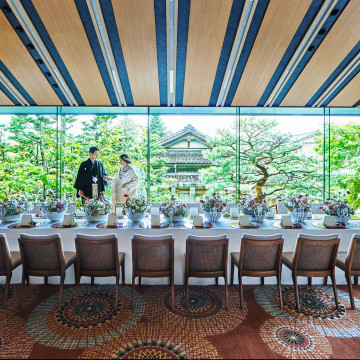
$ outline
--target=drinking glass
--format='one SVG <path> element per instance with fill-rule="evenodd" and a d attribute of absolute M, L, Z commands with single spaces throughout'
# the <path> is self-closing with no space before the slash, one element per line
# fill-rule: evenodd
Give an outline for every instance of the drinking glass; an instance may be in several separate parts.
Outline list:
<path fill-rule="evenodd" d="M 168 226 L 172 227 L 173 226 L 173 222 L 172 221 L 174 213 L 174 209 L 173 208 L 169 208 L 168 213 L 170 221 L 170 225 Z"/>
<path fill-rule="evenodd" d="M 210 211 L 211 222 L 213 225 L 216 221 L 217 213 L 217 209 L 216 211 L 215 207 L 211 208 Z"/>
<path fill-rule="evenodd" d="M 2 205 L 0 205 L 0 223 L 4 223 L 3 222 L 5 211 L 5 207 Z"/>
<path fill-rule="evenodd" d="M 43 226 L 47 223 L 47 219 L 48 211 L 45 207 L 40 210 L 40 215 L 42 219 L 42 226 Z"/>

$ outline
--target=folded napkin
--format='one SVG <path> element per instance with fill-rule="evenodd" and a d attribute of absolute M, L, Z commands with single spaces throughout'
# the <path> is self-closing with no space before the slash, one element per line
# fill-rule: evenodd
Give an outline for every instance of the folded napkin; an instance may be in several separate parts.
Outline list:
<path fill-rule="evenodd" d="M 22 214 L 21 219 L 20 225 L 29 226 L 33 221 L 32 215 L 23 215 Z"/>
<path fill-rule="evenodd" d="M 239 225 L 242 226 L 246 226 L 250 227 L 251 225 L 250 220 L 248 215 L 241 215 L 239 218 Z"/>
<path fill-rule="evenodd" d="M 72 224 L 74 220 L 74 216 L 70 214 L 65 214 L 63 220 L 63 226 L 67 226 Z"/>
<path fill-rule="evenodd" d="M 155 215 L 156 216 L 160 215 L 160 208 L 158 207 L 152 206 L 150 210 L 150 214 L 151 216 Z"/>
<path fill-rule="evenodd" d="M 335 220 L 335 216 L 328 215 L 324 215 L 323 224 L 324 226 L 331 227 L 336 227 L 337 225 Z"/>
<path fill-rule="evenodd" d="M 155 226 L 159 227 L 160 225 L 160 215 L 151 215 L 151 226 Z"/>
<path fill-rule="evenodd" d="M 114 226 L 117 222 L 117 215 L 115 214 L 109 214 L 107 220 L 107 225 L 110 226 Z"/>
<path fill-rule="evenodd" d="M 238 208 L 234 207 L 233 207 L 231 208 L 230 209 L 230 215 L 232 218 L 236 218 L 239 217 L 239 213 Z"/>
<path fill-rule="evenodd" d="M 266 213 L 266 217 L 270 218 L 274 218 L 275 216 L 274 212 L 272 211 L 274 210 L 271 210 Z"/>
<path fill-rule="evenodd" d="M 292 227 L 293 225 L 291 217 L 291 215 L 282 215 L 281 218 L 280 224 L 285 227 Z"/>
<path fill-rule="evenodd" d="M 194 217 L 199 215 L 199 211 L 198 207 L 191 207 L 190 210 L 190 217 Z"/>
<path fill-rule="evenodd" d="M 203 225 L 203 217 L 201 216 L 194 216 L 193 221 L 194 226 L 197 227 L 202 227 Z"/>

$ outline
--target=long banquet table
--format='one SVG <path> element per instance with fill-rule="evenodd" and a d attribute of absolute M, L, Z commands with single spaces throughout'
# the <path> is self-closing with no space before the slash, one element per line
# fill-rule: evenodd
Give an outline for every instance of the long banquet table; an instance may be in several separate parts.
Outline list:
<path fill-rule="evenodd" d="M 185 240 L 188 234 L 206 236 L 226 234 L 229 238 L 229 252 L 238 252 L 240 248 L 240 239 L 243 233 L 263 235 L 281 233 L 284 239 L 284 251 L 294 251 L 297 235 L 301 233 L 316 235 L 337 233 L 340 238 L 340 246 L 339 251 L 347 251 L 353 234 L 360 233 L 360 220 L 351 220 L 349 226 L 345 229 L 325 229 L 316 227 L 312 224 L 320 220 L 306 220 L 302 229 L 277 229 L 273 224 L 279 223 L 280 219 L 265 220 L 260 229 L 237 229 L 230 226 L 235 220 L 221 218 L 211 229 L 193 229 L 184 227 L 184 223 L 189 223 L 190 220 L 186 220 L 182 223 L 174 223 L 174 226 L 167 228 L 140 228 L 139 224 L 132 224 L 122 228 L 109 229 L 105 228 L 100 229 L 96 226 L 100 223 L 89 223 L 82 219 L 76 219 L 80 226 L 73 228 L 52 228 L 49 222 L 34 228 L 27 229 L 19 228 L 8 228 L 9 223 L 0 224 L 0 233 L 6 234 L 11 251 L 18 251 L 18 237 L 20 233 L 41 234 L 60 233 L 64 251 L 75 251 L 74 239 L 77 233 L 90 234 L 94 235 L 115 233 L 118 237 L 119 251 L 125 252 L 125 279 L 127 284 L 131 284 L 132 269 L 131 246 L 131 239 L 134 233 L 146 235 L 172 234 L 175 240 L 175 284 L 180 285 L 184 283 Z M 283 266 L 282 277 L 282 284 L 292 284 L 291 272 Z M 214 284 L 214 279 L 199 279 L 191 278 L 189 284 Z M 143 284 L 169 284 L 167 279 L 144 279 Z M 13 271 L 12 283 L 21 283 L 21 266 Z M 67 270 L 65 283 L 74 284 L 74 276 L 73 267 Z M 346 284 L 344 273 L 337 268 L 336 273 L 337 284 Z M 261 279 L 244 277 L 244 284 L 259 284 Z M 96 278 L 96 283 L 113 283 L 115 278 Z M 276 284 L 276 278 L 265 278 L 265 284 Z M 31 283 L 42 283 L 43 279 L 39 278 L 31 278 Z M 323 280 L 319 278 L 313 278 L 313 284 L 321 284 Z M 58 278 L 49 278 L 49 283 L 58 283 Z M 299 278 L 299 283 L 307 283 L 306 278 Z M 230 280 L 230 254 L 228 264 L 229 271 L 228 276 Z M 234 282 L 238 283 L 237 274 L 234 275 Z M 0 284 L 4 283 L 5 279 L 1 277 Z M 126 223 L 126 218 L 118 221 Z M 220 284 L 224 282 L 221 278 Z"/>

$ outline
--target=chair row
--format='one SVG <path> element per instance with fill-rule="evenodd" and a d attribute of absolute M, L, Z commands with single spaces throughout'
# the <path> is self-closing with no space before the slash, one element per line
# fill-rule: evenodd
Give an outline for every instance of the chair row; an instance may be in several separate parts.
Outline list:
<path fill-rule="evenodd" d="M 351 309 L 355 308 L 352 290 L 351 276 L 354 276 L 356 285 L 360 271 L 360 234 L 355 234 L 352 239 L 348 253 L 338 253 L 340 240 L 337 234 L 329 235 L 311 235 L 299 234 L 294 252 L 283 252 L 284 239 L 281 234 L 259 236 L 243 234 L 241 241 L 240 252 L 231 252 L 231 283 L 232 285 L 236 266 L 238 270 L 240 303 L 240 308 L 243 308 L 242 276 L 260 277 L 264 285 L 264 277 L 277 276 L 281 309 L 282 307 L 281 284 L 282 263 L 292 271 L 297 309 L 300 310 L 297 282 L 297 276 L 308 277 L 310 286 L 312 277 L 331 277 L 337 309 L 338 307 L 335 274 L 335 265 L 343 270 L 347 281 L 351 302 Z M 6 275 L 4 307 L 6 306 L 12 271 L 22 263 L 23 273 L 19 301 L 20 308 L 24 284 L 29 282 L 29 276 L 42 276 L 46 284 L 49 276 L 60 276 L 59 308 L 61 305 L 66 269 L 75 264 L 76 294 L 76 303 L 78 300 L 81 275 L 91 277 L 91 283 L 94 284 L 94 277 L 116 276 L 116 306 L 118 302 L 118 293 L 121 267 L 122 284 L 125 284 L 125 253 L 118 251 L 118 242 L 116 234 L 102 235 L 91 235 L 77 234 L 75 241 L 76 252 L 63 252 L 59 234 L 45 235 L 34 235 L 20 234 L 19 241 L 20 252 L 9 252 L 5 235 L 0 233 L 0 275 Z M 172 307 L 174 300 L 174 240 L 171 234 L 158 236 L 147 236 L 135 234 L 132 239 L 132 305 L 133 307 L 135 279 L 139 277 L 139 286 L 143 277 L 169 277 L 172 294 Z M 214 278 L 225 277 L 225 286 L 226 309 L 228 307 L 228 294 L 227 269 L 229 240 L 226 235 L 200 237 L 189 234 L 186 243 L 185 272 L 185 282 L 186 300 L 188 306 L 188 281 L 190 277 Z"/>

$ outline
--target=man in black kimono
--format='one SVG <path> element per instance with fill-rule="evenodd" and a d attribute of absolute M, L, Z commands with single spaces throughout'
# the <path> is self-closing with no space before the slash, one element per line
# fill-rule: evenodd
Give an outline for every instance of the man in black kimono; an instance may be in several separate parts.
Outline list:
<path fill-rule="evenodd" d="M 77 197 L 88 198 L 93 198 L 100 197 L 102 192 L 104 192 L 105 188 L 107 177 L 105 170 L 102 163 L 96 160 L 99 154 L 99 149 L 93 145 L 89 150 L 89 159 L 81 163 L 74 186 L 77 190 Z"/>

